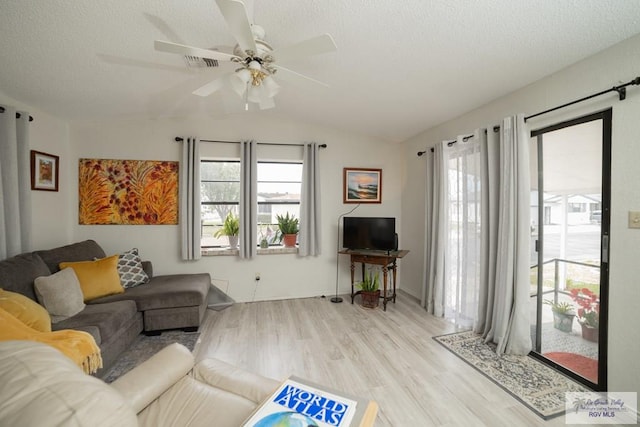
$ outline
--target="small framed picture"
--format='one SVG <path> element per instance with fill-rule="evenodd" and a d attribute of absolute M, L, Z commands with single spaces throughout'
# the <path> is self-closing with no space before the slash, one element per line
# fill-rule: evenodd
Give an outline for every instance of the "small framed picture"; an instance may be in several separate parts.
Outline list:
<path fill-rule="evenodd" d="M 343 168 L 343 203 L 381 203 L 382 179 L 382 169 L 350 168 Z"/>
<path fill-rule="evenodd" d="M 58 191 L 59 169 L 59 156 L 57 156 L 33 150 L 31 150 L 31 190 Z"/>

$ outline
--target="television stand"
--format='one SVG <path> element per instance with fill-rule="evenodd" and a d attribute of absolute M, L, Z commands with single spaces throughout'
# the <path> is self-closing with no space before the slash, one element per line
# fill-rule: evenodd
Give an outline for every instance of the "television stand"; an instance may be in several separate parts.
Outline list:
<path fill-rule="evenodd" d="M 351 302 L 353 305 L 355 296 L 361 293 L 361 291 L 354 292 L 354 272 L 356 263 L 361 263 L 362 279 L 364 282 L 365 272 L 365 264 L 379 265 L 382 266 L 383 276 L 383 290 L 380 297 L 383 301 L 383 310 L 386 311 L 387 302 L 391 300 L 394 304 L 396 299 L 396 287 L 397 259 L 401 259 L 408 254 L 409 250 L 380 251 L 370 250 L 353 250 L 346 249 L 338 251 L 338 254 L 345 254 L 350 255 L 351 287 Z M 392 288 L 388 294 L 388 272 L 390 269 L 392 273 Z"/>

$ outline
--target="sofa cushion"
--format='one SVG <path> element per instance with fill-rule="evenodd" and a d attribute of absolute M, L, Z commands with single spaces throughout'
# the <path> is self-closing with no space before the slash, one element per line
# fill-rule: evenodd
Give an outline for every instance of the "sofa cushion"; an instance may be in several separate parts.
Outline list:
<path fill-rule="evenodd" d="M 119 256 L 117 268 L 123 288 L 130 288 L 149 282 L 149 277 L 143 267 L 141 258 L 139 256 L 137 247 L 132 249 L 121 254 Z"/>
<path fill-rule="evenodd" d="M 137 314 L 136 305 L 134 301 L 126 300 L 102 304 L 89 304 L 79 313 L 72 317 L 52 325 L 53 330 L 70 329 L 74 329 L 85 330 L 93 335 L 95 331 L 84 329 L 88 326 L 96 326 L 99 333 L 99 337 L 94 336 L 98 344 L 109 341 L 112 336 L 116 334 L 128 324 L 132 321 L 133 317 Z"/>
<path fill-rule="evenodd" d="M 90 261 L 64 262 L 60 262 L 60 269 L 71 268 L 75 271 L 80 283 L 85 302 L 108 295 L 123 293 L 124 289 L 121 284 L 117 269 L 118 255 L 114 255 L 106 258 Z"/>
<path fill-rule="evenodd" d="M 36 278 L 34 284 L 36 295 L 39 301 L 46 309 L 51 317 L 51 322 L 56 323 L 75 315 L 84 309 L 85 305 L 83 299 L 83 295 L 79 281 L 73 269 L 66 268 L 49 276 L 45 276 Z"/>
<path fill-rule="evenodd" d="M 199 274 L 184 274 L 156 276 L 150 279 L 149 283 L 126 289 L 124 294 L 114 295 L 101 298 L 90 301 L 91 304 L 122 300 L 134 300 L 139 311 L 168 308 L 198 306 L 203 304 L 207 297 L 211 284 L 210 274 L 206 273 Z"/>
<path fill-rule="evenodd" d="M 36 297 L 33 286 L 34 281 L 37 277 L 44 276 L 51 274 L 50 270 L 38 254 L 34 253 L 25 253 L 7 259 L 0 262 L 0 287 L 6 290 L 17 292 L 26 296 L 35 301 Z"/>
<path fill-rule="evenodd" d="M 47 345 L 28 341 L 0 341 L 0 425 L 28 427 L 45 426 L 138 426 L 136 415 L 121 395 L 99 379 L 87 375 L 59 351 Z"/>
<path fill-rule="evenodd" d="M 85 261 L 104 258 L 106 257 L 104 250 L 93 240 L 88 240 L 48 250 L 43 250 L 35 252 L 37 253 L 47 266 L 51 273 L 54 273 L 60 270 L 59 265 L 62 262 L 66 262 Z"/>
<path fill-rule="evenodd" d="M 24 324 L 35 330 L 42 332 L 51 332 L 51 319 L 46 309 L 35 301 L 21 294 L 0 289 L 0 308 L 6 311 Z"/>

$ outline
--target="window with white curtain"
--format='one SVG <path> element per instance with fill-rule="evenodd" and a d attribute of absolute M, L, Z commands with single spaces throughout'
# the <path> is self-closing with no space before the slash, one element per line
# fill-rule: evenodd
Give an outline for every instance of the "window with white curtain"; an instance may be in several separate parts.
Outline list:
<path fill-rule="evenodd" d="M 201 227 L 202 233 L 201 248 L 207 248 L 226 247 L 228 243 L 226 236 L 215 237 L 216 231 L 221 228 L 224 221 L 228 214 L 239 215 L 240 181 L 240 160 L 201 160 Z M 300 219 L 300 209 L 302 170 L 302 162 L 275 162 L 259 161 L 257 169 L 258 216 L 257 221 L 258 236 L 267 238 L 270 245 L 279 243 L 277 236 L 277 223 L 276 216 L 288 213 Z"/>
<path fill-rule="evenodd" d="M 473 139 L 465 142 L 461 141 L 446 149 L 447 163 L 447 234 L 447 243 L 445 291 L 445 318 L 452 320 L 461 328 L 472 327 L 476 317 L 478 300 L 481 263 L 480 259 L 481 241 L 481 169 L 480 144 Z"/>

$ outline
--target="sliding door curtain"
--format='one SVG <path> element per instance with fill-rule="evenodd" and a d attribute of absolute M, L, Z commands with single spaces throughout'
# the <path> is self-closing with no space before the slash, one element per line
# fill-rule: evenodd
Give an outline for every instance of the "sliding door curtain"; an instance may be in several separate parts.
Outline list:
<path fill-rule="evenodd" d="M 497 353 L 526 354 L 531 350 L 531 342 L 528 309 L 529 277 L 529 158 L 528 131 L 523 115 L 504 118 L 497 134 L 492 128 L 478 129 L 471 135 L 437 145 L 431 153 L 427 152 L 425 271 L 422 303 L 429 312 L 452 319 L 459 327 L 472 329 L 497 345 Z"/>

